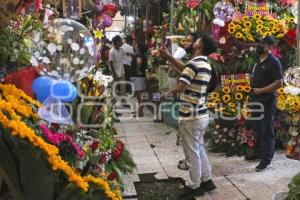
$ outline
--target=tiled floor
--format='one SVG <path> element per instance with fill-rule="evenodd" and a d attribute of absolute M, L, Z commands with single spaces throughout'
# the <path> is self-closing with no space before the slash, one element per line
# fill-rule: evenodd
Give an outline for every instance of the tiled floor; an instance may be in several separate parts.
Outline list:
<path fill-rule="evenodd" d="M 277 152 L 273 164 L 273 169 L 262 173 L 256 173 L 253 168 L 258 164 L 255 162 L 245 162 L 243 158 L 237 157 L 226 158 L 225 156 L 217 154 L 209 153 L 209 157 L 213 167 L 213 172 L 214 180 L 218 187 L 217 191 L 207 194 L 198 200 L 243 200 L 247 199 L 256 200 L 271 200 L 274 193 L 287 190 L 287 185 L 293 176 L 300 171 L 300 162 L 292 160 L 286 159 L 283 152 Z M 119 133 L 118 137 L 126 143 L 127 147 L 132 154 L 133 158 L 137 165 L 136 171 L 131 175 L 127 175 L 125 178 L 126 187 L 125 188 L 124 197 L 134 197 L 132 200 L 136 199 L 136 193 L 134 186 L 134 182 L 139 180 L 138 174 L 151 173 L 157 173 L 155 177 L 158 179 L 165 179 L 169 177 L 181 177 L 187 180 L 188 176 L 188 171 L 177 170 L 177 164 L 179 160 L 184 158 L 183 152 L 181 146 L 176 146 L 176 131 L 167 127 L 162 123 L 153 123 L 150 116 L 139 121 L 133 120 L 124 121 L 116 124 Z"/>

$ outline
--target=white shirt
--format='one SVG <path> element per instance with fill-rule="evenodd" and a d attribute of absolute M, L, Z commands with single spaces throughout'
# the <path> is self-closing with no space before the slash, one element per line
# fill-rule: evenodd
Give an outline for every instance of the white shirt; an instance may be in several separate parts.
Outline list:
<path fill-rule="evenodd" d="M 125 55 L 124 54 L 123 63 L 125 65 L 131 66 L 132 60 L 132 56 L 126 54 L 134 54 L 134 48 L 130 45 L 126 43 L 124 43 L 122 47 L 123 50 Z"/>
<path fill-rule="evenodd" d="M 125 72 L 124 69 L 123 60 L 124 56 L 124 52 L 122 48 L 121 48 L 118 50 L 113 47 L 113 49 L 112 47 L 109 53 L 109 61 L 112 62 L 113 62 L 113 66 L 116 74 L 119 78 L 120 77 L 124 76 Z"/>

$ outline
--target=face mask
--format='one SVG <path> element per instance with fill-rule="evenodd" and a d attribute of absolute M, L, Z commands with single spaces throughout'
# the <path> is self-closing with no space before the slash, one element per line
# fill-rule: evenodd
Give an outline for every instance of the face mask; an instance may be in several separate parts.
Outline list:
<path fill-rule="evenodd" d="M 188 54 L 194 53 L 193 52 L 193 47 L 192 46 L 190 47 L 186 49 L 185 49 Z"/>
<path fill-rule="evenodd" d="M 256 52 L 259 56 L 260 55 L 264 53 L 264 45 L 262 44 L 258 44 L 258 46 L 256 48 Z"/>

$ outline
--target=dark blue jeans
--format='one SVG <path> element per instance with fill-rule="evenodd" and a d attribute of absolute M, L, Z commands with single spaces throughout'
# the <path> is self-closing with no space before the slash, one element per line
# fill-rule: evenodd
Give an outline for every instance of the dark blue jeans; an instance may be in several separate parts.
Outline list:
<path fill-rule="evenodd" d="M 255 149 L 256 153 L 260 154 L 261 156 L 261 162 L 266 164 L 270 164 L 273 158 L 275 151 L 275 135 L 274 128 L 275 108 L 275 101 L 276 100 L 263 103 L 264 107 L 264 112 L 260 114 L 264 114 L 264 117 L 260 120 L 253 120 L 252 122 L 252 126 L 254 129 L 256 133 L 256 145 Z M 260 113 L 255 113 L 254 116 L 260 115 L 258 114 Z"/>

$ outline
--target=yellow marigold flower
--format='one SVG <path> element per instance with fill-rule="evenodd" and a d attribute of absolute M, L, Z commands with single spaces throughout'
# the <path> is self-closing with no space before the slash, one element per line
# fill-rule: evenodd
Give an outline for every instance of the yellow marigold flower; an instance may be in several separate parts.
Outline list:
<path fill-rule="evenodd" d="M 222 99 L 224 103 L 226 103 L 230 102 L 231 98 L 229 94 L 225 94 L 227 95 L 224 95 Z"/>
<path fill-rule="evenodd" d="M 251 92 L 251 87 L 249 86 L 244 86 L 243 89 L 243 91 L 247 93 Z"/>
<path fill-rule="evenodd" d="M 231 92 L 230 88 L 228 87 L 223 87 L 222 90 L 223 93 L 228 94 Z"/>
<path fill-rule="evenodd" d="M 243 94 L 238 92 L 238 93 L 235 94 L 235 99 L 239 101 L 243 99 L 244 95 L 243 97 Z"/>
<path fill-rule="evenodd" d="M 259 14 L 254 14 L 253 17 L 254 19 L 258 20 L 262 18 L 263 17 Z"/>
<path fill-rule="evenodd" d="M 238 39 L 244 38 L 243 37 L 242 33 L 238 32 L 235 34 L 235 37 Z"/>
<path fill-rule="evenodd" d="M 239 85 L 236 87 L 236 89 L 238 92 L 242 92 L 243 90 L 243 86 Z"/>

